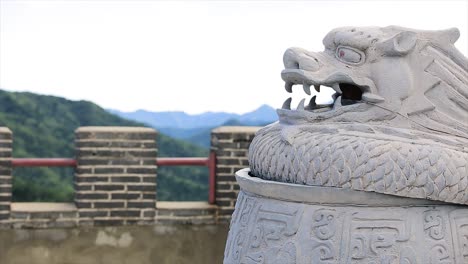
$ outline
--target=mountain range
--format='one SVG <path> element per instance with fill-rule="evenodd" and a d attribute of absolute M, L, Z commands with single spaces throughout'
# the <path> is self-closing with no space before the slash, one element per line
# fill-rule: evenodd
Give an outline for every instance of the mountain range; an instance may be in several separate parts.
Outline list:
<path fill-rule="evenodd" d="M 275 109 L 267 105 L 263 105 L 253 111 L 243 114 L 239 114 L 223 112 L 209 112 L 193 115 L 178 111 L 170 112 L 154 112 L 142 110 L 138 110 L 133 112 L 123 112 L 118 110 L 108 109 L 110 113 L 115 114 L 123 118 L 143 123 L 155 128 L 162 133 L 174 138 L 181 139 L 203 147 L 209 147 L 211 130 L 216 127 L 225 125 L 232 126 L 262 126 L 277 121 L 277 115 Z"/>
<path fill-rule="evenodd" d="M 37 157 L 46 158 L 74 156 L 74 130 L 81 126 L 148 126 L 139 122 L 127 120 L 109 113 L 99 106 L 91 102 L 85 101 L 72 101 L 60 97 L 40 95 L 26 92 L 8 92 L 0 89 L 0 126 L 7 126 L 14 133 L 13 148 L 13 157 Z M 14 168 L 13 173 L 13 197 L 14 201 L 30 202 L 35 201 L 67 202 L 73 201 L 73 169 L 40 167 L 38 168 Z M 160 167 L 158 171 L 158 200 L 207 200 L 208 188 L 208 172 L 206 168 L 194 167 Z M 157 140 L 159 157 L 186 157 L 195 156 L 204 157 L 208 156 L 208 150 L 183 141 L 174 139 L 159 132 Z"/>

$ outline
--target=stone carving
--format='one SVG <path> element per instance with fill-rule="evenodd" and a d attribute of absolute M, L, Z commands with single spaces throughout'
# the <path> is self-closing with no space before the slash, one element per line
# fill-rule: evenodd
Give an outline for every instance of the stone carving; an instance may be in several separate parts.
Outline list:
<path fill-rule="evenodd" d="M 281 74 L 287 92 L 293 92 L 293 85 L 301 85 L 308 102 L 304 98 L 295 109 L 291 109 L 291 97 L 286 100 L 282 108 L 277 110 L 279 121 L 258 131 L 249 148 L 249 169 L 238 171 L 236 177 L 241 189 L 230 229 L 224 262 L 233 263 L 408 264 L 457 264 L 468 263 L 468 209 L 464 205 L 468 204 L 468 61 L 453 45 L 459 36 L 459 30 L 423 31 L 392 26 L 383 28 L 339 28 L 331 31 L 324 39 L 325 51 L 316 53 L 297 48 L 288 49 L 284 56 L 285 69 Z M 335 92 L 332 104 L 319 106 L 311 92 L 311 85 L 319 93 L 322 86 L 331 87 Z"/>
<path fill-rule="evenodd" d="M 235 215 L 232 219 L 224 263 L 260 263 L 269 264 L 273 263 L 368 264 L 468 264 L 468 209 L 457 205 L 442 203 L 431 205 L 423 204 L 420 199 L 400 198 L 414 205 L 402 207 L 396 204 L 365 206 L 365 200 L 360 204 L 351 205 L 345 200 L 336 200 L 330 195 L 328 204 L 313 203 L 335 187 L 322 187 L 283 183 L 276 183 L 274 189 L 277 192 L 264 197 L 264 190 L 271 188 L 271 181 L 258 179 L 248 175 L 248 170 L 243 170 L 236 173 L 241 189 Z M 285 202 L 280 192 L 297 193 L 302 191 L 309 193 L 309 202 L 305 203 L 292 197 Z M 356 191 L 349 191 L 348 196 L 367 194 L 369 199 L 385 199 L 387 195 Z M 247 185 L 252 185 L 255 179 L 258 188 L 254 193 L 243 191 Z M 245 219 L 241 221 L 240 213 L 244 212 Z"/>
<path fill-rule="evenodd" d="M 291 110 L 291 99 L 287 99 L 282 109 L 278 109 L 279 121 L 260 130 L 252 142 L 249 152 L 249 161 L 252 175 L 269 180 L 307 185 L 314 185 L 336 187 L 463 204 L 468 204 L 468 61 L 453 45 L 460 35 L 457 29 L 438 31 L 423 31 L 392 26 L 383 28 L 357 28 L 351 27 L 332 30 L 324 39 L 325 51 L 316 53 L 297 48 L 288 49 L 284 56 L 285 69 L 281 75 L 287 91 L 292 93 L 294 85 L 302 85 L 305 97 L 311 95 L 310 87 L 314 86 L 318 92 L 323 85 L 335 89 L 333 104 L 327 105 L 317 105 L 313 96 L 305 106 L 305 99 L 301 101 L 295 110 Z"/>

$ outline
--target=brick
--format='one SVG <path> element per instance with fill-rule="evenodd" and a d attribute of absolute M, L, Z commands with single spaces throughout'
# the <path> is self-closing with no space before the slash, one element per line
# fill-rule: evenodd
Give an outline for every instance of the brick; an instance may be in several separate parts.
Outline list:
<path fill-rule="evenodd" d="M 0 168 L 3 169 L 7 169 L 11 170 L 11 159 L 2 159 L 4 160 L 0 160 Z"/>
<path fill-rule="evenodd" d="M 106 131 L 76 131 L 75 136 L 78 140 L 83 139 L 107 140 L 111 141 L 114 140 L 126 140 L 124 139 L 131 140 L 154 140 L 158 134 L 155 132 L 146 132 L 126 131 L 122 132 Z"/>
<path fill-rule="evenodd" d="M 230 192 L 219 192 L 217 190 L 216 194 L 216 197 L 223 198 L 223 197 L 226 198 L 231 198 L 236 199 L 237 197 L 237 192 L 232 191 Z"/>
<path fill-rule="evenodd" d="M 78 157 L 77 161 L 78 167 L 80 166 L 84 166 L 101 165 L 110 165 L 110 160 L 106 159 L 100 159 L 88 158 Z"/>
<path fill-rule="evenodd" d="M 135 159 L 127 158 L 129 159 L 120 159 L 110 160 L 109 165 L 140 165 L 142 159 L 141 158 Z M 151 163 L 152 161 L 151 165 L 154 165 L 155 163 L 155 158 L 150 159 Z"/>
<path fill-rule="evenodd" d="M 215 146 L 217 150 L 225 151 L 227 149 L 238 149 L 238 143 L 222 143 L 218 142 Z M 216 154 L 218 154 L 217 151 Z"/>
<path fill-rule="evenodd" d="M 0 220 L 4 220 L 9 219 L 10 215 L 9 212 L 0 212 Z"/>
<path fill-rule="evenodd" d="M 231 217 L 234 211 L 234 208 L 230 209 L 219 209 L 218 212 L 219 215 L 231 215 Z"/>
<path fill-rule="evenodd" d="M 94 208 L 124 208 L 125 204 L 124 202 L 115 202 L 111 201 L 113 202 L 94 202 Z"/>
<path fill-rule="evenodd" d="M 132 174 L 130 173 L 141 174 L 156 174 L 156 167 L 152 167 L 154 168 L 127 168 L 127 173 Z"/>
<path fill-rule="evenodd" d="M 76 212 L 61 212 L 60 214 L 60 218 L 77 218 L 78 216 L 78 212 L 74 211 Z"/>
<path fill-rule="evenodd" d="M 248 151 L 246 150 L 234 150 L 230 153 L 232 153 L 232 156 L 237 157 L 245 157 L 245 159 L 248 155 Z"/>
<path fill-rule="evenodd" d="M 75 187 L 75 191 L 91 191 L 93 186 L 94 185 L 76 185 L 75 183 L 74 189 Z"/>
<path fill-rule="evenodd" d="M 93 172 L 93 168 L 84 168 L 80 166 L 79 166 L 75 169 L 75 173 L 78 174 L 91 174 Z"/>
<path fill-rule="evenodd" d="M 95 174 L 119 174 L 124 173 L 124 168 L 120 168 L 111 167 L 107 168 L 95 168 L 94 171 Z"/>
<path fill-rule="evenodd" d="M 75 197 L 77 198 L 75 199 L 82 199 L 87 200 L 85 199 L 93 200 L 104 199 L 108 199 L 108 196 L 110 196 L 106 193 L 76 193 Z"/>
<path fill-rule="evenodd" d="M 111 199 L 114 200 L 122 199 L 126 200 L 130 200 L 139 199 L 140 197 L 140 193 L 112 193 L 111 195 Z"/>
<path fill-rule="evenodd" d="M 247 159 L 241 159 L 240 161 L 240 165 L 246 167 L 250 166 L 249 165 L 249 163 Z"/>
<path fill-rule="evenodd" d="M 142 142 L 142 147 L 144 148 L 151 149 L 151 148 L 155 149 L 157 148 L 157 144 L 154 142 L 148 143 L 150 142 L 144 142 L 143 144 Z"/>
<path fill-rule="evenodd" d="M 76 175 L 75 180 L 77 183 L 90 182 L 107 182 L 109 181 L 109 177 L 97 176 L 84 176 Z"/>
<path fill-rule="evenodd" d="M 233 202 L 229 200 L 224 201 L 222 200 L 220 201 L 216 201 L 216 205 L 226 207 L 233 207 Z"/>
<path fill-rule="evenodd" d="M 12 179 L 11 177 L 9 178 L 0 178 L 0 184 L 12 184 Z"/>
<path fill-rule="evenodd" d="M 218 184 L 217 182 L 216 186 L 216 190 L 229 190 L 231 189 L 231 185 L 229 184 Z"/>
<path fill-rule="evenodd" d="M 217 164 L 222 165 L 240 165 L 241 163 L 239 158 L 230 158 L 221 157 L 217 158 Z"/>
<path fill-rule="evenodd" d="M 141 194 L 143 195 L 142 197 L 143 199 L 147 199 L 156 200 L 156 194 L 152 193 L 145 193 Z"/>
<path fill-rule="evenodd" d="M 235 172 L 233 170 L 232 167 L 217 167 L 216 170 L 216 174 L 221 173 L 226 173 L 231 174 Z"/>
<path fill-rule="evenodd" d="M 0 196 L 0 202 L 11 202 L 11 193 L 10 195 L 4 196 Z"/>
<path fill-rule="evenodd" d="M 94 150 L 86 150 L 78 149 L 77 152 L 77 156 L 82 157 L 94 157 L 92 156 L 99 157 L 121 158 L 142 157 L 152 157 L 156 158 L 157 151 L 153 150 L 145 150 L 147 151 L 139 150 L 98 150 L 100 149 Z"/>
<path fill-rule="evenodd" d="M 248 149 L 251 143 L 252 142 L 239 142 L 238 144 L 238 148 L 241 148 Z"/>
<path fill-rule="evenodd" d="M 0 186 L 0 193 L 11 193 L 12 191 L 12 189 L 11 185 L 7 187 L 4 187 Z"/>
<path fill-rule="evenodd" d="M 157 179 L 156 175 L 154 176 L 142 177 L 141 180 L 142 178 L 142 182 L 152 183 L 156 183 L 156 179 Z"/>
<path fill-rule="evenodd" d="M 155 217 L 155 213 L 157 213 L 153 210 L 149 211 L 144 211 L 143 213 L 143 217 L 147 218 L 148 217 L 154 218 Z"/>
<path fill-rule="evenodd" d="M 155 202 L 127 202 L 127 207 L 130 208 L 155 208 Z"/>
<path fill-rule="evenodd" d="M 156 163 L 156 157 L 152 158 L 147 159 L 149 158 L 144 159 L 140 159 L 142 163 L 139 165 L 155 165 Z"/>
<path fill-rule="evenodd" d="M 75 206 L 79 209 L 86 208 L 90 208 L 92 207 L 92 203 L 90 202 L 85 202 L 75 201 Z"/>
<path fill-rule="evenodd" d="M 216 138 L 218 140 L 227 140 L 232 139 L 233 135 L 233 133 L 229 132 L 225 133 L 211 133 L 211 137 L 214 138 Z"/>
<path fill-rule="evenodd" d="M 0 142 L 0 148 L 4 148 L 11 149 L 13 144 L 12 144 L 11 140 L 10 142 Z"/>
<path fill-rule="evenodd" d="M 217 182 L 235 182 L 236 180 L 236 179 L 234 175 L 231 175 L 227 176 L 217 176 L 216 179 Z"/>
<path fill-rule="evenodd" d="M 108 211 L 83 211 L 79 212 L 79 218 L 96 217 L 104 217 L 108 216 Z"/>
<path fill-rule="evenodd" d="M 133 183 L 137 182 L 141 182 L 141 178 L 138 176 L 118 176 L 116 177 L 111 177 L 111 182 L 120 183 L 127 183 L 131 182 Z"/>
<path fill-rule="evenodd" d="M 1 133 L 0 131 L 0 140 L 12 140 L 12 133 L 10 132 L 6 132 L 2 131 Z"/>
<path fill-rule="evenodd" d="M 135 210 L 124 210 L 120 211 L 111 211 L 110 213 L 111 217 L 139 217 L 141 215 L 141 211 L 139 210 L 133 211 Z"/>
<path fill-rule="evenodd" d="M 154 185 L 128 185 L 127 188 L 128 191 L 147 191 L 149 192 L 154 191 L 155 193 L 156 189 L 156 186 Z"/>
<path fill-rule="evenodd" d="M 94 188 L 97 191 L 109 191 L 124 190 L 125 186 L 121 185 L 95 185 Z"/>
<path fill-rule="evenodd" d="M 11 157 L 11 151 L 0 151 L 0 158 L 7 158 Z"/>

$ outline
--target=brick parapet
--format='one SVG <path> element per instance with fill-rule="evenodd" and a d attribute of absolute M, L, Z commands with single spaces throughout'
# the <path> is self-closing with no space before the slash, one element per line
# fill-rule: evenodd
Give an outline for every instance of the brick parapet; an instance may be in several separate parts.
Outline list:
<path fill-rule="evenodd" d="M 226 221 L 230 219 L 234 209 L 237 196 L 239 191 L 239 187 L 235 178 L 235 172 L 241 169 L 248 167 L 248 149 L 256 133 L 261 127 L 256 127 L 224 126 L 212 130 L 211 135 L 211 150 L 216 153 L 216 182 L 215 186 L 216 192 L 216 204 L 218 207 L 218 221 Z"/>
<path fill-rule="evenodd" d="M 12 144 L 13 136 L 11 130 L 5 127 L 0 127 L 0 222 L 3 221 L 8 220 L 10 216 L 10 209 L 12 198 L 12 170 L 11 166 L 12 150 Z"/>
<path fill-rule="evenodd" d="M 83 226 L 132 225 L 171 224 L 210 224 L 221 223 L 229 220 L 234 209 L 239 187 L 235 179 L 235 172 L 248 166 L 248 150 L 250 143 L 259 127 L 218 127 L 211 132 L 211 150 L 216 154 L 215 199 L 214 206 L 204 202 L 156 202 L 157 169 L 156 162 L 157 154 L 156 139 L 157 133 L 154 129 L 135 127 L 82 127 L 76 130 L 76 162 L 74 186 L 75 190 L 75 201 L 71 204 L 59 204 L 53 203 L 46 206 L 42 203 L 12 203 L 12 169 L 11 165 L 12 141 L 12 132 L 6 128 L 0 128 L 0 228 L 55 228 Z"/>
<path fill-rule="evenodd" d="M 157 133 L 154 129 L 138 127 L 81 127 L 75 131 L 76 139 L 76 155 L 77 165 L 75 173 L 75 204 L 78 209 L 78 215 L 81 225 L 116 225 L 129 224 L 140 221 L 153 221 L 155 213 L 156 191 L 156 159 L 157 155 L 156 140 Z"/>

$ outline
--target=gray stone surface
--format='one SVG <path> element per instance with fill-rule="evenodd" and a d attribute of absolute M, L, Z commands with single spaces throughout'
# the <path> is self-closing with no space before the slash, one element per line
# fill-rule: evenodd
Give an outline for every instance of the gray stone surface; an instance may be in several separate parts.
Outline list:
<path fill-rule="evenodd" d="M 305 98 L 310 94 L 310 85 L 320 91 L 320 86 L 332 87 L 335 91 L 333 104 L 327 105 L 317 105 L 314 97 L 306 107 L 302 102 L 296 109 L 291 110 L 289 98 L 278 112 L 279 122 L 264 128 L 258 132 L 251 145 L 249 152 L 249 161 L 252 174 L 265 179 L 308 185 L 329 186 L 396 195 L 406 197 L 421 198 L 468 205 L 468 60 L 452 45 L 459 37 L 459 30 L 424 31 L 391 26 L 383 28 L 372 27 L 366 28 L 349 27 L 332 30 L 324 39 L 325 52 L 311 52 L 298 48 L 288 49 L 284 56 L 285 70 L 281 73 L 288 92 L 292 92 L 294 84 L 303 86 Z"/>
<path fill-rule="evenodd" d="M 248 176 L 247 169 L 236 173 L 243 191 L 246 185 L 256 186 L 248 191 L 240 192 L 232 220 L 225 252 L 224 263 L 336 263 L 409 263 L 413 264 L 418 263 L 468 263 L 468 246 L 466 242 L 468 235 L 468 207 L 448 204 L 424 204 L 423 200 L 397 197 L 356 191 L 347 191 L 348 200 L 341 200 L 346 197 L 335 197 L 333 192 L 328 194 L 328 203 L 322 204 L 326 191 L 320 187 L 281 183 L 275 183 L 277 189 L 267 198 L 264 189 L 270 188 L 272 182 Z M 308 191 L 307 201 L 302 197 L 290 197 L 288 202 L 283 200 L 283 191 L 287 193 Z M 389 203 L 377 204 L 370 199 L 383 199 L 388 196 L 389 200 L 398 199 Z M 362 194 L 369 195 L 367 202 L 363 198 Z M 400 206 L 398 200 L 405 205 Z"/>
<path fill-rule="evenodd" d="M 391 26 L 383 28 L 372 27 L 362 28 L 350 27 L 334 29 L 324 38 L 325 52 L 312 52 L 299 48 L 288 49 L 283 57 L 285 68 L 281 74 L 287 92 L 292 93 L 294 84 L 302 86 L 304 98 L 295 109 L 291 109 L 291 98 L 287 99 L 278 113 L 279 121 L 258 131 L 249 148 L 249 170 L 240 170 L 236 175 L 241 189 L 232 218 L 225 254 L 224 263 L 343 263 L 363 264 L 468 263 L 468 137 L 468 60 L 453 45 L 460 35 L 458 29 L 426 31 Z M 311 92 L 311 85 L 319 93 L 322 86 L 331 87 L 335 92 L 332 104 L 318 106 Z"/>
<path fill-rule="evenodd" d="M 94 228 L 48 229 L 36 230 L 32 229 L 10 230 L 0 230 L 0 264 L 105 264 L 109 263 L 116 264 L 194 264 L 221 263 L 223 256 L 223 251 L 227 235 L 227 225 L 207 225 L 203 226 L 179 225 L 158 225 L 154 226 L 112 227 Z"/>

